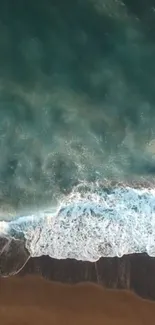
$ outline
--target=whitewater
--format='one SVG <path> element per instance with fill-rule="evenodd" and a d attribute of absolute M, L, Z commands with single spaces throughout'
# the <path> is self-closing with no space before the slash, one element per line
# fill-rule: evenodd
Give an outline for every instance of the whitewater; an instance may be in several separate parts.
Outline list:
<path fill-rule="evenodd" d="M 151 256 L 155 256 L 155 189 L 151 188 L 137 188 L 118 186 L 114 188 L 106 188 L 99 186 L 89 186 L 81 185 L 74 188 L 72 192 L 64 198 L 58 206 L 54 207 L 47 211 L 40 211 L 28 216 L 23 216 L 9 222 L 1 221 L 0 226 L 0 234 L 11 237 L 23 236 L 26 247 L 32 257 L 44 255 L 48 255 L 53 258 L 60 259 L 73 258 L 79 260 L 96 262 L 100 257 L 112 257 L 116 256 L 120 257 L 125 254 L 140 253 L 145 252 Z"/>

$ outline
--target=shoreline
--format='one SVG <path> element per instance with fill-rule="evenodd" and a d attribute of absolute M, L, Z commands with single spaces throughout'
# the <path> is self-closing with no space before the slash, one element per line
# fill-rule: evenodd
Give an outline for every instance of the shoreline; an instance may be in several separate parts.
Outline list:
<path fill-rule="evenodd" d="M 155 259 L 145 254 L 135 254 L 123 256 L 122 258 L 115 257 L 113 258 L 102 258 L 96 263 L 79 261 L 71 259 L 61 260 L 52 259 L 48 256 L 43 256 L 35 258 L 30 258 L 18 275 L 19 276 L 24 277 L 28 275 L 38 275 L 53 282 L 73 285 L 81 283 L 91 283 L 95 285 L 98 285 L 102 288 L 124 290 L 132 291 L 140 297 L 150 300 L 155 300 L 155 280 L 154 276 L 155 272 Z"/>
<path fill-rule="evenodd" d="M 107 257 L 102 258 L 96 262 L 86 262 L 73 259 L 62 259 L 60 260 L 52 258 L 48 256 L 35 257 L 31 257 L 24 244 L 23 240 L 12 239 L 10 242 L 7 238 L 1 238 L 0 243 L 0 279 L 4 277 L 9 277 L 13 275 L 18 274 L 19 277 L 24 278 L 29 275 L 36 276 L 40 276 L 53 282 L 60 282 L 65 284 L 90 283 L 99 285 L 104 288 L 133 291 L 141 297 L 155 301 L 155 280 L 154 276 L 155 272 L 155 258 L 148 256 L 146 253 L 126 255 L 120 258 L 116 257 L 109 258 Z"/>
<path fill-rule="evenodd" d="M 116 257 L 110 258 L 102 258 L 95 263 L 93 262 L 85 262 L 72 259 L 68 259 L 60 260 L 51 258 L 47 256 L 36 257 L 32 258 L 29 254 L 24 245 L 24 242 L 20 240 L 13 240 L 9 244 L 4 240 L 1 248 L 0 257 L 0 278 L 7 277 L 17 274 L 19 277 L 24 278 L 28 275 L 41 276 L 44 278 L 54 282 L 60 282 L 65 284 L 88 283 L 97 284 L 104 288 L 126 290 L 133 291 L 141 297 L 151 300 L 155 300 L 155 280 L 154 276 L 155 272 L 155 258 L 151 257 L 146 254 L 136 254 L 126 255 L 120 258 Z"/>

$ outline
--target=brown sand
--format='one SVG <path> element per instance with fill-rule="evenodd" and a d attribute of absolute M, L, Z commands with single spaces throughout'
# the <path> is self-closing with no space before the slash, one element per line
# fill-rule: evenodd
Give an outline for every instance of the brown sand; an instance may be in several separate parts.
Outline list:
<path fill-rule="evenodd" d="M 26 325 L 30 324 L 37 325 L 43 324 L 44 325 L 59 325 L 57 324 L 66 325 L 101 325 L 116 325 L 133 324 L 131 325 L 147 324 L 151 325 L 155 324 L 155 302 L 146 301 L 139 298 L 133 294 L 125 291 L 120 292 L 112 290 L 106 290 L 95 285 L 88 284 L 71 286 L 53 283 L 38 277 L 20 277 L 0 278 L 0 324 L 5 325 Z"/>

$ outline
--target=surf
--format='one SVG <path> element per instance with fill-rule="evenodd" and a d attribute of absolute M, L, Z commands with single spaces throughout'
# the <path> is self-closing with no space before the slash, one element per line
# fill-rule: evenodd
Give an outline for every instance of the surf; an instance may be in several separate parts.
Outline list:
<path fill-rule="evenodd" d="M 116 256 L 121 257 L 126 254 L 141 253 L 145 252 L 151 256 L 155 256 L 155 189 L 150 187 L 134 187 L 119 184 L 112 187 L 107 187 L 98 183 L 94 184 L 82 183 L 77 186 L 67 195 L 63 197 L 57 206 L 25 216 L 20 216 L 9 222 L 4 221 L 0 223 L 0 232 L 8 236 L 17 237 L 22 234 L 25 241 L 25 245 L 32 257 L 44 255 L 59 259 L 73 258 L 79 260 L 95 262 L 102 257 L 112 257 Z"/>

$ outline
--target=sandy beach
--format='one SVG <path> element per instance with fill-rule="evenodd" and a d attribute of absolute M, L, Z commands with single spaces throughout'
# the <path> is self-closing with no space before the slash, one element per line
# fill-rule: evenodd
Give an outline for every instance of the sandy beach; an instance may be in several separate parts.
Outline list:
<path fill-rule="evenodd" d="M 104 289 L 98 286 L 90 284 L 67 285 L 50 282 L 42 278 L 35 276 L 26 276 L 22 277 L 14 276 L 15 277 L 3 278 L 0 279 L 0 316 L 1 324 L 6 325 L 24 325 L 35 324 L 72 325 L 70 324 L 79 325 L 101 325 L 99 324 L 110 325 L 116 324 L 123 325 L 133 325 L 146 324 L 153 325 L 155 320 L 155 303 L 139 298 L 134 294 L 126 291 L 110 290 Z"/>

